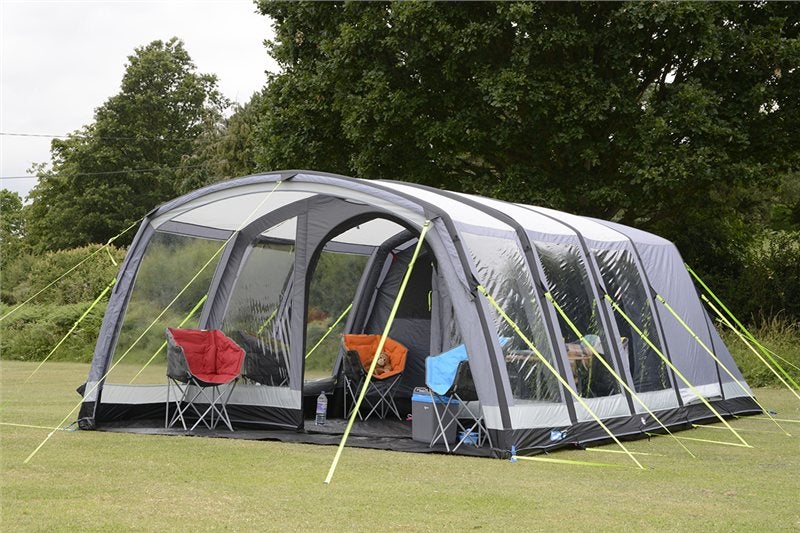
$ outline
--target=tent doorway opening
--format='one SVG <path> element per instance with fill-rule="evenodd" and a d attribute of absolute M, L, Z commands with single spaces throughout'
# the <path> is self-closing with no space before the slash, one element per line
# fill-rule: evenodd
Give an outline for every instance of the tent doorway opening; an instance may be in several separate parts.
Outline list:
<path fill-rule="evenodd" d="M 344 355 L 343 335 L 352 333 L 381 335 L 384 330 L 418 240 L 418 233 L 386 218 L 375 217 L 366 222 L 363 217 L 345 223 L 332 233 L 330 240 L 319 248 L 309 276 L 306 312 L 305 359 L 303 378 L 303 410 L 305 419 L 314 418 L 317 397 L 324 391 L 329 398 L 328 417 L 334 421 L 346 417 L 345 387 L 341 380 Z M 424 385 L 425 359 L 431 352 L 431 313 L 434 264 L 432 252 L 424 244 L 414 265 L 388 336 L 408 349 L 405 369 L 395 391 L 401 418 L 411 412 L 410 396 L 414 388 Z M 390 229 L 391 236 L 377 246 L 362 249 L 340 246 L 344 235 L 366 231 L 370 222 Z"/>

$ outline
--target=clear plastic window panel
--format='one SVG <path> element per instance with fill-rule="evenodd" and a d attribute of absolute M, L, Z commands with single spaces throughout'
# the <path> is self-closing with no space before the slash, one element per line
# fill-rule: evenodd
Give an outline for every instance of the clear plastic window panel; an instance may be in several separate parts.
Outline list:
<path fill-rule="evenodd" d="M 228 305 L 222 329 L 246 351 L 242 372 L 243 379 L 248 383 L 280 387 L 289 387 L 290 353 L 290 329 L 292 281 L 295 250 L 294 243 L 276 242 L 258 242 L 251 247 L 241 270 Z"/>
<path fill-rule="evenodd" d="M 526 261 L 520 252 L 516 240 L 465 233 L 464 238 L 475 262 L 479 280 L 502 309 L 549 362 L 556 367 L 541 310 L 534 295 L 534 286 Z M 507 371 L 513 396 L 517 400 L 556 402 L 561 400 L 557 378 L 552 374 L 494 307 L 490 305 L 498 335 L 509 339 L 503 347 Z"/>
<path fill-rule="evenodd" d="M 653 314 L 647 295 L 647 290 L 643 284 L 637 268 L 628 251 L 620 250 L 593 250 L 608 294 L 655 346 L 661 349 Z M 614 315 L 617 326 L 623 339 L 622 346 L 626 352 L 635 390 L 639 392 L 662 390 L 671 387 L 666 364 L 661 358 L 631 327 L 625 318 L 615 311 Z"/>
<path fill-rule="evenodd" d="M 598 303 L 593 295 L 583 257 L 576 246 L 536 242 L 535 246 L 539 254 L 550 292 L 557 303 L 582 335 L 608 364 L 614 367 L 613 360 L 600 318 Z M 557 313 L 570 368 L 574 377 L 577 392 L 584 397 L 602 397 L 619 393 L 620 388 L 617 380 L 573 331 L 561 315 Z"/>
<path fill-rule="evenodd" d="M 308 309 L 306 333 L 306 353 L 304 379 L 309 380 L 331 376 L 338 353 L 342 333 L 347 320 L 346 313 L 352 302 L 356 290 L 369 256 L 323 251 L 320 256 L 309 287 Z"/>
<path fill-rule="evenodd" d="M 163 383 L 166 378 L 166 368 L 165 331 L 167 327 L 197 328 L 201 309 L 198 305 L 206 295 L 212 278 L 218 264 L 224 242 L 166 233 L 155 233 L 149 243 L 137 272 L 135 281 L 114 353 L 114 361 L 121 363 L 115 367 L 108 380 L 112 383 Z"/>

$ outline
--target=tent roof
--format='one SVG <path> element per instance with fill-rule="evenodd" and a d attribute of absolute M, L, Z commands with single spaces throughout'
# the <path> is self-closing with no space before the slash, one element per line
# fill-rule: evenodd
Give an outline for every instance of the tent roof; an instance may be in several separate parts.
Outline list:
<path fill-rule="evenodd" d="M 457 224 L 504 232 L 512 230 L 506 222 L 470 204 L 475 202 L 510 216 L 528 231 L 544 235 L 573 237 L 578 233 L 595 242 L 621 242 L 631 238 L 655 244 L 669 243 L 660 237 L 619 225 L 549 209 L 509 203 L 494 199 L 461 193 L 455 194 L 398 182 L 378 180 L 366 180 L 310 171 L 285 171 L 254 175 L 218 183 L 190 193 L 161 206 L 152 213 L 152 226 L 157 229 L 167 224 L 166 229 L 177 224 L 203 228 L 225 234 L 242 228 L 254 220 L 279 208 L 320 195 L 336 197 L 358 205 L 368 205 L 381 212 L 398 217 L 413 225 L 421 226 L 422 222 L 431 216 L 431 206 L 443 211 Z M 376 219 L 349 230 L 335 238 L 334 242 L 376 246 L 403 228 L 390 220 Z M 295 232 L 290 223 L 269 230 L 263 235 L 289 239 Z"/>

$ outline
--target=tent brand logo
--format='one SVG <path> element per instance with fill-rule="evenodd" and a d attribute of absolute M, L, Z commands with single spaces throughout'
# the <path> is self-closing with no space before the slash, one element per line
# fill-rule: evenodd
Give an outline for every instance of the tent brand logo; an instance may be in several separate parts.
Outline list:
<path fill-rule="evenodd" d="M 550 433 L 550 441 L 553 442 L 563 440 L 567 435 L 567 431 L 553 430 Z"/>

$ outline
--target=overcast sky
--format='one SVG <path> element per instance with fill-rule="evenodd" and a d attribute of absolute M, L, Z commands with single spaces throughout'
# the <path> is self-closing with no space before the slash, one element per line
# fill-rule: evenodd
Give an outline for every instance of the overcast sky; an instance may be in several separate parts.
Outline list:
<path fill-rule="evenodd" d="M 6 134 L 65 135 L 93 121 L 94 110 L 118 92 L 127 59 L 135 49 L 157 39 L 166 40 L 174 36 L 182 39 L 199 72 L 217 74 L 220 91 L 230 99 L 244 104 L 266 82 L 266 70 L 274 72 L 278 69 L 266 53 L 263 41 L 271 37 L 270 20 L 256 13 L 252 0 L 82 0 L 0 0 L 0 132 Z M 0 135 L 0 187 L 18 192 L 24 197 L 35 183 L 35 179 L 6 179 L 27 175 L 32 163 L 49 162 L 50 138 Z"/>

